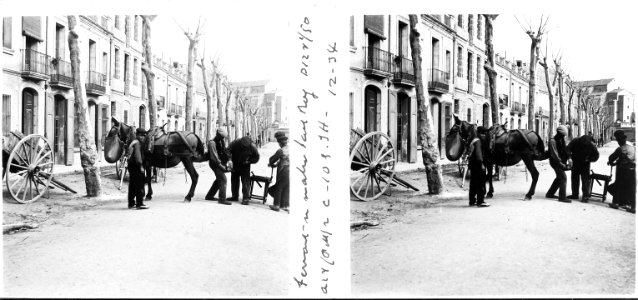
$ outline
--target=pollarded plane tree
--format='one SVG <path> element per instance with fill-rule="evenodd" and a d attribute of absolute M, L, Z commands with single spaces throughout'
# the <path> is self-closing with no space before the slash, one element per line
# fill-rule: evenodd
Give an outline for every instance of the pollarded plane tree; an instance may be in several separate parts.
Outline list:
<path fill-rule="evenodd" d="M 185 131 L 192 131 L 192 106 L 194 89 L 193 84 L 194 81 L 193 76 L 195 62 L 197 58 L 197 47 L 201 37 L 203 34 L 203 24 L 200 16 L 195 32 L 193 32 L 189 29 L 184 29 L 181 25 L 177 24 L 182 30 L 189 41 L 187 71 L 187 77 L 185 107 Z"/>

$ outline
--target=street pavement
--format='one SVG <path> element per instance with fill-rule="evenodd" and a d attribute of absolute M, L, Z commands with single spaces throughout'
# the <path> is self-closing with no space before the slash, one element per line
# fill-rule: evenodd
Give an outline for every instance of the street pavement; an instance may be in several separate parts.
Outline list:
<path fill-rule="evenodd" d="M 541 174 L 533 201 L 521 201 L 531 182 L 531 176 L 527 180 L 523 166 L 507 168 L 508 176 L 494 183 L 495 195 L 489 208 L 468 207 L 467 184 L 461 190 L 458 176 L 444 176 L 446 199 L 428 195 L 423 172 L 398 174 L 421 188 L 420 193 L 394 186 L 391 197 L 385 196 L 371 202 L 351 201 L 352 219 L 379 221 L 381 225 L 354 229 L 351 236 L 352 292 L 356 297 L 475 296 L 491 296 L 572 295 L 626 295 L 635 293 L 635 214 L 609 208 L 610 196 L 604 204 L 600 201 L 563 203 L 543 197 L 555 175 L 546 160 L 536 164 Z M 616 147 L 616 142 L 601 148 L 601 158 L 592 166 L 596 173 L 610 174 L 606 160 Z M 567 194 L 571 194 L 569 179 Z M 595 184 L 595 189 L 602 191 L 601 187 Z"/>
<path fill-rule="evenodd" d="M 14 203 L 3 190 L 4 225 L 20 221 L 39 224 L 38 229 L 5 234 L 3 238 L 4 264 L 2 296 L 9 297 L 222 297 L 284 296 L 288 294 L 288 213 L 272 211 L 260 201 L 253 200 L 248 207 L 235 202 L 231 207 L 203 199 L 215 178 L 207 163 L 196 164 L 200 177 L 193 201 L 185 204 L 183 199 L 190 185 L 186 180 L 181 166 L 167 170 L 167 179 L 153 185 L 155 193 L 152 201 L 147 202 L 148 210 L 127 210 L 126 183 L 122 191 L 116 190 L 119 183 L 113 174 L 104 173 L 102 178 L 103 196 L 98 198 L 85 198 L 82 174 L 71 174 L 57 177 L 80 192 L 78 196 L 54 189 L 50 199 L 41 199 L 34 203 L 26 205 Z M 261 160 L 253 167 L 255 174 L 269 176 L 268 158 L 279 148 L 275 142 L 260 148 Z M 227 192 L 230 197 L 230 181 Z"/>

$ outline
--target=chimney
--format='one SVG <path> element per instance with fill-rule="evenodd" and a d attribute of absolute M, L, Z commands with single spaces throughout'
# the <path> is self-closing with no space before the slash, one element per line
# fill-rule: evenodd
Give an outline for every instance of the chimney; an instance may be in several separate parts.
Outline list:
<path fill-rule="evenodd" d="M 173 62 L 173 68 L 178 68 L 179 64 L 178 62 Z"/>
<path fill-rule="evenodd" d="M 516 63 L 517 67 L 521 67 L 522 65 L 522 61 L 520 60 L 516 60 Z"/>

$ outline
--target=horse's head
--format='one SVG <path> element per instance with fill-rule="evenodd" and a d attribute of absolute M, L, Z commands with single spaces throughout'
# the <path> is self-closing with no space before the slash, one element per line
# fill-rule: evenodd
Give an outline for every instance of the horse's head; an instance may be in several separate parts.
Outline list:
<path fill-rule="evenodd" d="M 446 137 L 446 156 L 448 160 L 452 161 L 456 161 L 462 156 L 465 151 L 468 142 L 474 139 L 477 135 L 477 126 L 466 121 L 462 121 L 454 114 L 454 119 L 455 121 L 453 126 L 450 130 Z"/>
<path fill-rule="evenodd" d="M 107 162 L 112 163 L 116 162 L 121 156 L 123 152 L 125 147 L 135 138 L 134 128 L 122 122 L 117 121 L 116 119 L 112 117 L 112 127 L 109 131 L 105 140 L 104 147 L 104 157 Z"/>

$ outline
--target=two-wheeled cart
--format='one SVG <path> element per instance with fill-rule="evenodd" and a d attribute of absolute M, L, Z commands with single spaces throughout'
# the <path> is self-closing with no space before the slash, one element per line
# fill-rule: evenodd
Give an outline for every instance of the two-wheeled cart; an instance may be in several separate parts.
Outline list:
<path fill-rule="evenodd" d="M 393 145 L 388 135 L 382 132 L 376 132 L 366 133 L 358 129 L 351 129 L 350 141 L 351 181 L 350 187 L 352 194 L 357 198 L 364 201 L 372 200 L 376 199 L 387 192 L 390 187 L 398 185 L 417 191 L 418 189 L 396 175 L 395 167 L 397 162 L 396 150 Z"/>
<path fill-rule="evenodd" d="M 12 198 L 20 203 L 31 203 L 36 201 L 46 193 L 48 198 L 49 189 L 56 187 L 75 194 L 76 191 L 54 178 L 53 174 L 53 170 L 55 163 L 55 158 L 52 146 L 47 139 L 42 136 L 37 134 L 33 134 L 25 136 L 21 133 L 16 131 L 3 136 L 3 175 L 6 186 Z"/>

